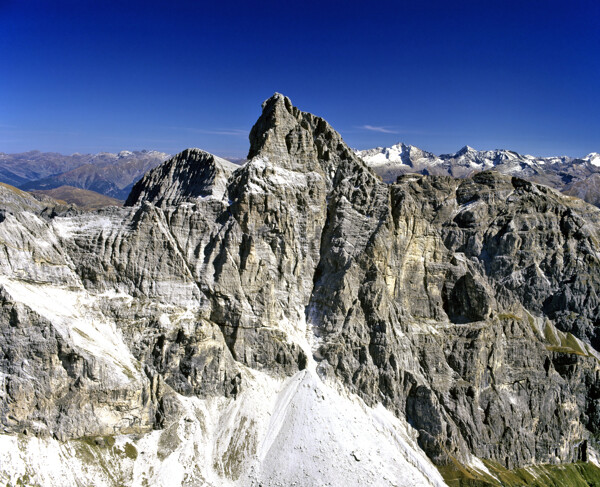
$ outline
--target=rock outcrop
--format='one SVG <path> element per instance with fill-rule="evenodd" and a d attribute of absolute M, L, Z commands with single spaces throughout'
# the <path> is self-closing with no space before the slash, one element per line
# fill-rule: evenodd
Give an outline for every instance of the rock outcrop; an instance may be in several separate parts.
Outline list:
<path fill-rule="evenodd" d="M 225 192 L 228 179 L 232 172 L 236 170 L 238 166 L 230 162 L 198 149 L 188 149 L 170 159 L 158 167 L 149 171 L 143 178 L 134 185 L 125 205 L 134 206 L 137 202 L 145 201 L 158 206 L 173 206 L 188 201 L 193 201 L 197 198 L 210 197 L 217 199 L 222 198 Z"/>
<path fill-rule="evenodd" d="M 263 113 L 251 131 L 249 161 L 240 168 L 198 149 L 188 149 L 148 173 L 134 187 L 124 208 L 107 208 L 93 213 L 47 204 L 2 187 L 0 307 L 0 423 L 8 445 L 18 435 L 35 436 L 23 447 L 25 463 L 35 441 L 55 442 L 64 458 L 81 458 L 82 447 L 96 459 L 72 477 L 54 476 L 64 484 L 82 482 L 100 459 L 121 475 L 115 483 L 165 483 L 161 465 L 177 465 L 182 485 L 271 485 L 285 481 L 314 483 L 338 480 L 351 485 L 442 485 L 442 479 L 422 453 L 439 466 L 461 465 L 489 475 L 480 459 L 503 468 L 586 461 L 595 455 L 600 424 L 599 309 L 600 211 L 581 201 L 515 177 L 485 171 L 463 180 L 442 176 L 407 175 L 390 185 L 383 182 L 323 119 L 300 111 L 279 93 L 263 103 Z M 321 462 L 335 453 L 340 461 Z"/>

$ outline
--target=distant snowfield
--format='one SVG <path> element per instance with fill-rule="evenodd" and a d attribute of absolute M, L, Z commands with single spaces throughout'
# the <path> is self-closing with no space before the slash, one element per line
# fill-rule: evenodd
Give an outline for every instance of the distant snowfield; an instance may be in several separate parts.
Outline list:
<path fill-rule="evenodd" d="M 355 396 L 344 394 L 331 385 L 326 384 L 311 371 L 302 371 L 282 382 L 255 371 L 246 370 L 244 391 L 235 399 L 218 398 L 207 400 L 180 397 L 184 412 L 179 420 L 164 429 L 141 436 L 117 436 L 113 447 L 90 446 L 91 441 L 78 440 L 62 443 L 56 440 L 0 435 L 0 482 L 15 484 L 20 480 L 33 484 L 70 486 L 85 485 L 177 486 L 181 485 L 234 486 L 262 485 L 267 486 L 319 486 L 445 486 L 439 473 L 416 444 L 416 432 L 381 406 L 370 408 Z"/>
<path fill-rule="evenodd" d="M 463 177 L 471 171 L 479 171 L 493 169 L 499 169 L 506 174 L 519 174 L 523 172 L 530 172 L 530 177 L 537 171 L 556 171 L 568 165 L 578 165 L 596 171 L 600 164 L 600 153 L 591 153 L 581 158 L 571 158 L 566 156 L 554 157 L 537 157 L 521 154 L 508 150 L 490 150 L 478 151 L 469 146 L 465 146 L 454 154 L 448 154 L 436 155 L 413 146 L 399 143 L 390 147 L 381 147 L 354 151 L 387 182 L 394 182 L 397 176 L 405 173 L 427 171 L 433 169 L 435 174 L 453 174 L 453 170 L 463 171 L 458 176 Z"/>
<path fill-rule="evenodd" d="M 590 163 L 597 167 L 600 166 L 600 154 L 593 152 L 595 153 L 591 153 L 586 156 L 586 159 L 588 159 Z"/>

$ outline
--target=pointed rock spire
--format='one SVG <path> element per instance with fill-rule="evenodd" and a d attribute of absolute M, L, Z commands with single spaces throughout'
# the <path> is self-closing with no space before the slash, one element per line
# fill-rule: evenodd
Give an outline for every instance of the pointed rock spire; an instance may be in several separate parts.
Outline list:
<path fill-rule="evenodd" d="M 334 173 L 341 160 L 351 160 L 358 164 L 364 164 L 345 143 L 342 138 L 324 119 L 302 111 L 293 106 L 289 98 L 276 92 L 272 97 L 265 101 L 262 106 L 263 110 L 261 115 L 250 132 L 250 148 L 248 159 L 259 157 L 265 158 L 281 167 L 302 172 L 307 171 L 323 172 L 331 178 Z"/>

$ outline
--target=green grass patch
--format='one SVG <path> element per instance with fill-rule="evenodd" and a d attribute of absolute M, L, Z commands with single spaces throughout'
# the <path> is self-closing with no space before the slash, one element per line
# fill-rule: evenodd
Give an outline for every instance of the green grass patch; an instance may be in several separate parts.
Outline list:
<path fill-rule="evenodd" d="M 124 451 L 125 455 L 130 459 L 135 461 L 136 460 L 138 456 L 138 452 L 135 446 L 128 442 L 125 444 Z"/>
<path fill-rule="evenodd" d="M 491 475 L 462 465 L 458 466 L 454 464 L 437 467 L 447 484 L 451 487 L 520 487 L 524 486 L 533 487 L 600 487 L 600 468 L 591 463 L 582 462 L 559 465 L 540 465 L 510 470 L 506 469 L 496 462 L 483 460 Z"/>
<path fill-rule="evenodd" d="M 115 445 L 115 440 L 113 436 L 101 436 L 95 437 L 90 436 L 86 437 L 83 437 L 78 440 L 92 447 L 97 448 L 111 448 Z"/>
<path fill-rule="evenodd" d="M 570 333 L 566 333 L 556 329 L 550 322 L 547 322 L 544 329 L 545 340 L 550 344 L 546 347 L 548 351 L 574 354 L 584 356 L 588 356 L 588 353 L 582 346 L 575 336 Z"/>

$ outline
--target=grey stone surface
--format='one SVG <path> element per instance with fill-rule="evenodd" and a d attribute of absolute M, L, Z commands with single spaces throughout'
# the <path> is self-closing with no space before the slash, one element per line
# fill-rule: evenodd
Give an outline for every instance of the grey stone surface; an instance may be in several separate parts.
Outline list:
<path fill-rule="evenodd" d="M 445 176 L 408 175 L 387 186 L 324 120 L 294 108 L 289 99 L 277 93 L 263 104 L 263 113 L 251 131 L 249 161 L 239 168 L 195 148 L 185 151 L 150 172 L 133 188 L 126 207 L 83 213 L 67 207 L 47 208 L 44 203 L 1 187 L 0 258 L 2 300 L 0 334 L 0 419 L 3 430 L 69 438 L 163 428 L 178 411 L 174 393 L 203 397 L 234 396 L 245 387 L 243 370 L 259 370 L 278 377 L 290 376 L 314 360 L 322 377 L 338 380 L 373 406 L 380 402 L 419 431 L 419 444 L 436 463 L 468 462 L 471 454 L 510 466 L 575 461 L 593 445 L 600 428 L 598 315 L 600 211 L 584 202 L 514 177 L 486 171 L 463 180 Z M 106 340 L 72 336 L 76 323 L 106 332 Z M 131 367 L 110 350 L 121 342 L 130 356 Z M 50 303 L 55 295 L 70 303 L 60 314 Z"/>

